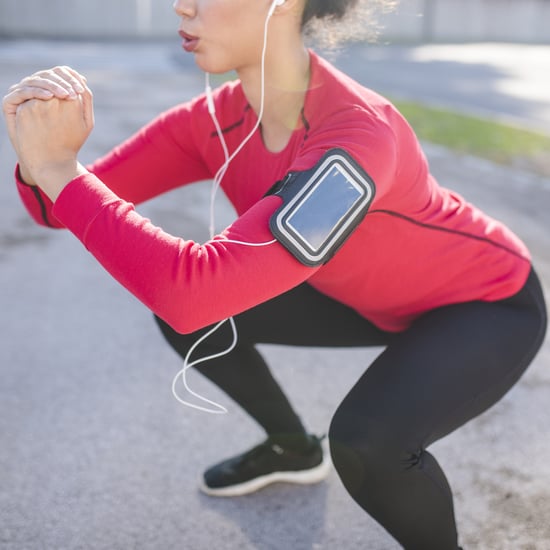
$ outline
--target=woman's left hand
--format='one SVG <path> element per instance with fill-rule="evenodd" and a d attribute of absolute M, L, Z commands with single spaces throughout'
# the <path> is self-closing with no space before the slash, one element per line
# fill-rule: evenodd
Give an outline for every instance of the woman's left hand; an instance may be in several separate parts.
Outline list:
<path fill-rule="evenodd" d="M 18 154 L 34 180 L 52 200 L 55 200 L 65 185 L 77 176 L 87 171 L 77 161 L 78 153 L 93 129 L 94 122 L 92 94 L 88 88 L 74 99 L 62 99 L 54 98 L 47 100 L 33 99 L 26 101 L 17 107 L 16 118 L 16 137 Z"/>

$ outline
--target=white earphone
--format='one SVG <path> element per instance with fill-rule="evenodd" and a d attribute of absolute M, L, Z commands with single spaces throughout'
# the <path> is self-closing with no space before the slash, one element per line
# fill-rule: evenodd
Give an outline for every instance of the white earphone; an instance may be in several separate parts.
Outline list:
<path fill-rule="evenodd" d="M 272 16 L 276 8 L 284 4 L 285 0 L 274 0 L 272 3 L 268 12 L 268 19 Z"/>
<path fill-rule="evenodd" d="M 186 373 L 188 369 L 198 364 L 230 353 L 237 344 L 238 336 L 234 319 L 231 317 L 221 321 L 195 342 L 188 352 L 183 362 L 183 367 L 175 376 L 172 383 L 172 395 L 183 405 L 205 412 L 215 414 L 222 414 L 227 413 L 227 408 L 193 391 L 189 386 L 186 379 Z M 259 126 L 263 116 L 265 95 L 265 63 L 268 29 L 268 23 L 276 8 L 284 4 L 286 0 L 273 0 L 266 17 L 264 25 L 264 35 L 261 59 L 261 98 L 259 111 L 256 124 L 235 150 L 230 154 L 227 147 L 222 130 L 217 119 L 212 91 L 209 81 L 209 74 L 205 72 L 205 92 L 208 109 L 216 129 L 224 154 L 224 162 L 213 178 L 210 201 L 210 225 L 209 229 L 210 237 L 213 238 L 215 233 L 214 210 L 215 196 L 227 169 L 231 162 L 255 133 Z M 233 340 L 230 346 L 220 353 L 191 360 L 191 355 L 200 344 L 209 336 L 221 327 L 228 320 L 232 330 Z M 206 407 L 183 400 L 179 395 L 176 386 L 180 379 L 187 392 L 206 404 Z M 276 239 L 267 242 L 253 243 L 225 239 L 224 242 L 253 247 L 262 247 L 277 243 Z"/>

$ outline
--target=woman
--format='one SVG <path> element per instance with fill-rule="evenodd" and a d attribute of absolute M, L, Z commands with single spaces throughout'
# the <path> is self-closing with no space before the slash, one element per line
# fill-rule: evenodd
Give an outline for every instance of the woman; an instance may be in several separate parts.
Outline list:
<path fill-rule="evenodd" d="M 92 96 L 83 77 L 66 66 L 36 73 L 11 88 L 3 103 L 10 138 L 19 158 L 17 183 L 23 202 L 38 223 L 70 229 L 116 279 L 154 311 L 163 335 L 184 358 L 200 336 L 209 335 L 201 344 L 202 353 L 223 354 L 197 367 L 237 402 L 265 429 L 268 439 L 250 451 L 214 466 L 204 474 L 203 490 L 216 496 L 244 494 L 274 481 L 317 482 L 327 474 L 326 460 L 318 438 L 308 433 L 255 347 L 261 343 L 313 346 L 385 346 L 335 411 L 328 434 L 333 464 L 350 496 L 406 549 L 458 549 L 452 493 L 441 468 L 426 448 L 495 404 L 519 379 L 543 342 L 547 319 L 542 292 L 526 246 L 507 228 L 434 181 L 412 129 L 388 101 L 348 78 L 303 45 L 303 31 L 313 19 L 338 18 L 348 11 L 349 0 L 179 0 L 175 2 L 184 48 L 207 74 L 236 70 L 239 79 L 164 113 L 115 150 L 86 169 L 77 161 L 78 153 L 93 127 Z M 211 179 L 221 186 L 238 213 L 237 221 L 202 246 L 167 234 L 136 213 L 132 205 L 193 181 Z M 238 337 L 235 344 L 229 322 L 211 332 L 211 325 L 233 316 Z"/>

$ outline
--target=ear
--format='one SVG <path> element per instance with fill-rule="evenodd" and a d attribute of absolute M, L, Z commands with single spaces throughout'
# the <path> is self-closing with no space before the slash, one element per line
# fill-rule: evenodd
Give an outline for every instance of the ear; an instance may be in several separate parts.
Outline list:
<path fill-rule="evenodd" d="M 268 19 L 274 14 L 275 10 L 283 4 L 284 4 L 285 0 L 272 0 L 272 2 L 269 8 L 267 17 Z"/>
<path fill-rule="evenodd" d="M 274 12 L 282 14 L 283 13 L 295 10 L 298 5 L 301 10 L 302 8 L 303 0 L 272 0 L 271 9 Z"/>

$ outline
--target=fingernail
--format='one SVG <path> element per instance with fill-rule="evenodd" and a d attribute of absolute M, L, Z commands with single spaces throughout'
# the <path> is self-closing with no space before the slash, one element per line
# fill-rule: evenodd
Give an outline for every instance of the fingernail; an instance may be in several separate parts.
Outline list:
<path fill-rule="evenodd" d="M 75 91 L 80 94 L 85 92 L 84 88 L 78 82 L 74 87 Z"/>

